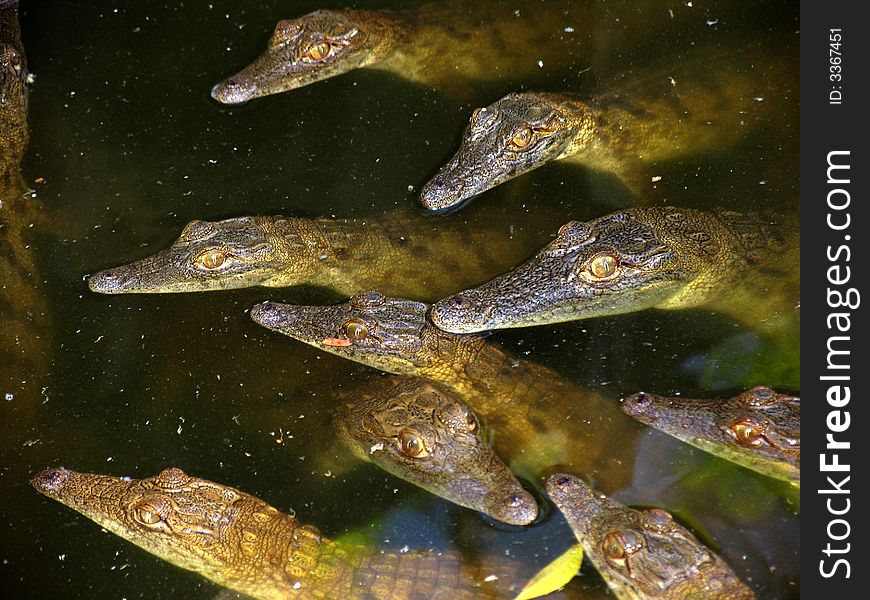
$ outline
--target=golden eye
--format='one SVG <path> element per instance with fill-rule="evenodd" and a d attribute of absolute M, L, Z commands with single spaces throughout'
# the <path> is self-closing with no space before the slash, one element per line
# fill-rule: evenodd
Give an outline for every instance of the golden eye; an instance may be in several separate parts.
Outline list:
<path fill-rule="evenodd" d="M 737 421 L 729 426 L 730 431 L 739 445 L 751 447 L 758 447 L 762 446 L 764 442 L 762 430 L 758 425 L 750 421 Z"/>
<path fill-rule="evenodd" d="M 403 430 L 399 436 L 402 452 L 409 456 L 417 458 L 428 456 L 429 453 L 426 448 L 422 440 L 415 432 L 408 430 Z"/>
<path fill-rule="evenodd" d="M 628 555 L 628 551 L 622 542 L 620 534 L 612 531 L 605 536 L 602 546 L 602 550 L 607 561 L 616 567 L 622 568 L 626 566 Z"/>
<path fill-rule="evenodd" d="M 592 259 L 587 268 L 592 277 L 599 279 L 606 279 L 613 276 L 616 273 L 618 265 L 618 258 L 610 254 L 601 254 Z"/>
<path fill-rule="evenodd" d="M 160 516 L 155 513 L 149 511 L 144 509 L 138 509 L 137 514 L 138 520 L 146 524 L 153 525 L 161 520 Z"/>
<path fill-rule="evenodd" d="M 220 268 L 225 262 L 227 258 L 227 252 L 220 249 L 209 249 L 199 255 L 196 259 L 196 263 L 203 268 L 207 270 L 212 270 Z"/>
<path fill-rule="evenodd" d="M 343 327 L 345 336 L 351 340 L 358 341 L 365 339 L 369 333 L 368 327 L 363 323 L 359 321 L 348 321 Z"/>
<path fill-rule="evenodd" d="M 533 132 L 530 128 L 526 127 L 513 134 L 515 135 L 511 138 L 510 145 L 511 149 L 516 150 L 524 150 L 530 145 L 533 139 Z"/>
<path fill-rule="evenodd" d="M 318 61 L 324 59 L 330 52 L 331 46 L 328 42 L 323 41 L 310 45 L 305 52 L 306 57 L 312 60 Z"/>

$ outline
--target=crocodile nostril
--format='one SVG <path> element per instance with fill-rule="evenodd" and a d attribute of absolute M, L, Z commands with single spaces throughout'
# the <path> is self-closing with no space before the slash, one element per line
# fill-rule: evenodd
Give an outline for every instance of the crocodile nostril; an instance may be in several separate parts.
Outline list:
<path fill-rule="evenodd" d="M 650 397 L 644 392 L 640 392 L 626 399 L 636 406 L 641 407 L 648 405 L 651 401 Z"/>

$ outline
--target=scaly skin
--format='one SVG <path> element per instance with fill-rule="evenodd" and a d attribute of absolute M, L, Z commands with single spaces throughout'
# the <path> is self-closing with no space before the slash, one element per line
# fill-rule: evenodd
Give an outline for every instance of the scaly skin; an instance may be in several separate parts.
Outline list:
<path fill-rule="evenodd" d="M 397 211 L 376 218 L 355 220 L 315 219 L 280 217 L 244 217 L 215 222 L 193 221 L 186 226 L 177 241 L 167 249 L 131 264 L 103 271 L 91 276 L 88 283 L 92 291 L 109 294 L 126 293 L 160 293 L 222 290 L 255 286 L 278 287 L 304 284 L 327 287 L 348 295 L 365 288 L 382 287 L 393 293 L 434 300 L 467 284 L 474 284 L 522 259 L 522 248 L 536 237 L 530 229 L 490 221 L 481 226 L 474 226 L 457 219 L 435 221 L 423 219 L 409 211 Z"/>
<path fill-rule="evenodd" d="M 622 15 L 612 15 L 610 7 L 593 2 L 554 2 L 543 9 L 527 9 L 499 2 L 439 3 L 402 11 L 368 10 L 319 10 L 298 18 L 279 21 L 264 53 L 249 66 L 215 86 L 211 92 L 213 99 L 225 104 L 239 104 L 255 98 L 291 90 L 360 68 L 385 70 L 401 78 L 453 93 L 467 93 L 475 81 L 490 80 L 506 77 L 514 79 L 533 77 L 545 66 L 548 70 L 563 68 L 585 55 L 604 60 L 607 45 L 597 38 L 602 23 L 619 21 L 621 38 L 634 43 L 656 30 L 654 23 L 669 25 L 674 22 L 655 2 L 632 5 L 632 11 Z M 690 16 L 678 10 L 678 19 Z M 614 39 L 614 46 L 623 47 Z"/>
<path fill-rule="evenodd" d="M 17 388 L 24 380 L 31 381 L 45 374 L 46 344 L 50 335 L 47 319 L 47 304 L 40 288 L 41 282 L 33 253 L 34 225 L 41 222 L 39 202 L 28 193 L 20 172 L 20 168 L 29 137 L 27 122 L 28 109 L 27 70 L 26 59 L 19 35 L 18 1 L 1 0 L 0 5 L 0 378 L 5 379 L 8 369 L 9 380 L 7 390 Z"/>
<path fill-rule="evenodd" d="M 799 277 L 799 232 L 795 219 L 789 215 L 742 214 L 728 211 L 706 211 L 668 207 L 640 207 L 617 212 L 586 223 L 574 221 L 563 226 L 550 244 L 522 265 L 482 285 L 443 299 L 434 304 L 430 318 L 439 328 L 457 333 L 530 326 L 632 312 L 649 308 L 682 309 L 702 306 L 725 312 L 755 327 L 780 315 L 790 315 L 797 304 Z"/>
<path fill-rule="evenodd" d="M 800 397 L 778 393 L 767 387 L 755 387 L 731 398 L 707 400 L 662 396 L 641 392 L 624 398 L 623 410 L 640 421 L 701 449 L 768 476 L 787 481 L 800 487 Z"/>
<path fill-rule="evenodd" d="M 514 525 L 528 525 L 536 519 L 538 510 L 536 502 L 493 451 L 475 414 L 458 396 L 444 386 L 417 377 L 390 377 L 353 391 L 352 401 L 337 407 L 332 416 L 340 438 L 358 456 L 401 478 L 455 503 L 484 513 L 495 519 Z"/>
<path fill-rule="evenodd" d="M 153 477 L 140 480 L 79 472 L 57 467 L 37 474 L 31 482 L 37 491 L 72 508 L 118 536 L 175 565 L 197 573 L 221 585 L 256 598 L 267 600 L 306 598 L 416 599 L 421 598 L 510 598 L 518 581 L 516 566 L 505 560 L 491 568 L 463 563 L 456 556 L 423 552 L 398 552 L 336 543 L 322 536 L 316 528 L 304 524 L 251 495 L 215 482 L 189 476 L 179 469 L 170 468 Z M 490 574 L 498 579 L 485 581 Z"/>
<path fill-rule="evenodd" d="M 564 515 L 588 557 L 619 600 L 753 600 L 757 597 L 733 572 L 725 562 L 702 544 L 685 528 L 675 522 L 669 513 L 659 509 L 639 511 L 628 508 L 596 492 L 581 480 L 570 475 L 558 474 L 549 478 L 546 485 L 548 494 Z"/>
<path fill-rule="evenodd" d="M 576 95 L 533 92 L 512 93 L 494 103 L 473 112 L 458 151 L 421 190 L 420 202 L 429 210 L 449 211 L 491 188 L 554 160 L 562 160 L 616 174 L 639 196 L 652 190 L 652 164 L 721 148 L 745 138 L 755 125 L 765 125 L 772 119 L 780 120 L 788 112 L 770 95 L 797 88 L 797 82 L 787 85 L 788 68 L 765 59 L 757 47 L 750 46 L 732 50 L 696 51 L 692 57 L 671 57 L 661 66 L 646 66 L 643 73 L 621 73 L 617 81 L 603 87 L 602 93 L 586 101 Z M 767 96 L 763 103 L 755 100 Z"/>
<path fill-rule="evenodd" d="M 438 329 L 427 320 L 428 305 L 418 302 L 389 298 L 377 292 L 365 292 L 352 297 L 348 303 L 332 306 L 297 306 L 266 302 L 252 308 L 251 316 L 257 323 L 319 348 L 391 373 L 419 376 L 445 384 L 461 395 L 493 431 L 493 447 L 499 457 L 508 461 L 511 469 L 532 479 L 553 465 L 567 465 L 588 473 L 593 472 L 602 485 L 614 489 L 626 483 L 633 457 L 633 448 L 621 435 L 621 427 L 627 424 L 616 403 L 577 388 L 553 371 L 510 355 L 498 345 L 479 335 L 456 335 Z"/>

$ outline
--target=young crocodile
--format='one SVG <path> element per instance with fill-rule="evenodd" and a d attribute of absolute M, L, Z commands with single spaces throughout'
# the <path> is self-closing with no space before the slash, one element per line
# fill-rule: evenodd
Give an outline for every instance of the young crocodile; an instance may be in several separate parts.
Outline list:
<path fill-rule="evenodd" d="M 120 537 L 177 566 L 195 572 L 219 584 L 255 598 L 273 600 L 304 598 L 414 599 L 423 598 L 512 598 L 520 580 L 520 566 L 505 559 L 493 564 L 471 564 L 449 553 L 403 552 L 337 543 L 326 538 L 314 527 L 302 523 L 249 494 L 221 484 L 188 475 L 178 468 L 169 468 L 155 476 L 139 480 L 51 468 L 36 475 L 31 482 L 37 491 L 70 507 Z"/>
<path fill-rule="evenodd" d="M 659 25 L 670 26 L 673 20 L 653 2 L 633 6 L 632 13 L 610 15 L 611 7 L 596 3 L 550 2 L 547 7 L 521 8 L 490 2 L 477 2 L 460 6 L 441 3 L 400 11 L 374 10 L 319 10 L 298 18 L 279 21 L 264 53 L 241 71 L 214 86 L 211 95 L 216 101 L 230 105 L 243 103 L 252 99 L 291 90 L 360 68 L 384 70 L 411 81 L 453 92 L 467 92 L 472 82 L 506 77 L 527 79 L 540 73 L 544 66 L 548 71 L 569 65 L 580 56 L 594 56 L 604 62 L 610 44 L 623 51 L 620 40 L 636 41 L 642 36 L 648 37 Z M 619 33 L 614 32 L 615 41 L 604 41 L 595 35 L 607 20 L 619 22 Z M 683 11 L 677 11 L 676 19 L 690 17 Z"/>
<path fill-rule="evenodd" d="M 800 397 L 775 392 L 771 388 L 759 386 L 727 399 L 704 400 L 662 396 L 641 392 L 624 399 L 623 410 L 640 421 L 701 449 L 768 476 L 787 481 L 800 487 Z"/>
<path fill-rule="evenodd" d="M 764 59 L 759 47 L 751 46 L 736 50 L 697 51 L 695 57 L 669 57 L 662 65 L 624 72 L 592 100 L 561 93 L 520 92 L 510 94 L 488 106 L 474 110 L 457 152 L 421 190 L 420 202 L 429 210 L 451 210 L 489 189 L 556 159 L 616 174 L 639 196 L 651 190 L 652 164 L 716 150 L 744 139 L 757 127 L 788 114 L 781 99 L 770 96 L 796 90 L 797 84 L 787 85 L 789 69 Z M 712 64 L 727 65 L 722 69 L 711 68 Z"/>
<path fill-rule="evenodd" d="M 589 222 L 570 222 L 561 227 L 555 239 L 529 261 L 484 284 L 438 301 L 432 308 L 431 319 L 439 328 L 458 333 L 537 325 L 632 312 L 649 308 L 682 309 L 702 306 L 725 312 L 755 326 L 778 315 L 791 315 L 798 302 L 799 264 L 799 232 L 793 216 L 694 210 L 669 207 L 639 207 L 613 213 Z"/>
<path fill-rule="evenodd" d="M 351 294 L 363 289 L 381 286 L 393 293 L 433 300 L 469 285 L 473 285 L 521 260 L 524 246 L 533 246 L 537 236 L 531 227 L 514 227 L 511 222 L 494 219 L 476 225 L 457 219 L 425 220 L 410 211 L 396 211 L 376 218 L 353 220 L 293 218 L 287 217 L 243 217 L 214 222 L 194 221 L 187 225 L 176 242 L 158 253 L 130 264 L 99 272 L 88 278 L 91 291 L 109 294 L 187 292 L 231 289 L 256 286 L 278 287 L 305 284 L 328 287 L 340 293 Z"/>
<path fill-rule="evenodd" d="M 456 335 L 438 329 L 427 320 L 428 305 L 418 302 L 389 298 L 378 292 L 362 292 L 343 304 L 331 306 L 298 306 L 266 302 L 252 308 L 251 317 L 259 324 L 319 348 L 390 373 L 419 376 L 445 384 L 461 395 L 493 431 L 493 448 L 515 471 L 533 480 L 547 467 L 566 465 L 594 475 L 605 487 L 616 489 L 626 483 L 633 457 L 633 446 L 620 432 L 627 423 L 617 403 L 576 387 L 548 368 L 513 357 L 497 344 L 479 335 Z"/>
<path fill-rule="evenodd" d="M 470 407 L 445 386 L 416 377 L 392 377 L 379 380 L 352 391 L 353 400 L 343 404 L 333 411 L 333 420 L 340 438 L 361 459 L 372 462 L 386 471 L 457 504 L 486 514 L 495 519 L 514 525 L 528 525 L 537 518 L 538 509 L 536 501 L 521 485 L 492 449 L 482 425 Z"/>
<path fill-rule="evenodd" d="M 549 478 L 546 485 L 547 493 L 563 514 L 583 547 L 586 554 L 619 600 L 754 600 L 757 596 L 733 572 L 723 560 L 703 545 L 685 528 L 675 522 L 669 513 L 659 509 L 633 510 L 618 503 L 595 491 L 579 479 L 570 475 L 558 474 Z"/>

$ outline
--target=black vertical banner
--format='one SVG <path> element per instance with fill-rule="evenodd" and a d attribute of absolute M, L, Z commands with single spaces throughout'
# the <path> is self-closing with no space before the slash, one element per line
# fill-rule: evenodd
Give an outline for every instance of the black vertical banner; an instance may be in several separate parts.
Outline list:
<path fill-rule="evenodd" d="M 870 366 L 866 352 L 868 340 L 865 302 L 870 302 L 866 285 L 870 223 L 866 202 L 870 175 L 868 156 L 870 129 L 867 77 L 870 64 L 870 28 L 863 2 L 801 2 L 801 283 L 802 436 L 803 440 L 801 522 L 801 594 L 808 598 L 866 598 L 870 568 L 866 523 L 870 432 L 870 416 L 866 407 Z"/>

